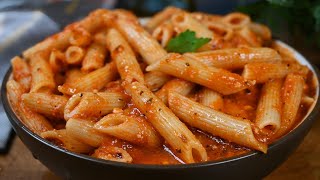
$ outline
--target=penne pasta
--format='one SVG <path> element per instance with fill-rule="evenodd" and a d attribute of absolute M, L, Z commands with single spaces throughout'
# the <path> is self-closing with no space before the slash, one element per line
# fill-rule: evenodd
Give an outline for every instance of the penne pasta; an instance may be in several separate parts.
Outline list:
<path fill-rule="evenodd" d="M 170 19 L 171 16 L 179 12 L 181 12 L 181 9 L 171 6 L 169 6 L 162 11 L 153 16 L 150 20 L 148 20 L 145 26 L 146 28 L 149 32 L 153 32 L 157 27 L 165 21 L 169 19 Z"/>
<path fill-rule="evenodd" d="M 25 126 L 28 128 L 33 132 L 39 135 L 43 132 L 54 129 L 53 128 L 51 124 L 50 124 L 46 118 L 39 114 L 32 111 L 25 106 L 21 101 L 21 97 L 25 90 L 23 88 L 20 84 L 13 80 L 9 80 L 6 85 L 8 96 L 10 103 L 17 115 Z"/>
<path fill-rule="evenodd" d="M 218 39 L 215 34 L 211 31 L 206 26 L 202 24 L 191 16 L 189 13 L 184 12 L 180 12 L 178 13 L 173 15 L 170 20 L 175 28 L 173 29 L 177 31 L 178 34 L 187 30 L 195 31 L 196 37 L 201 38 L 210 38 L 211 40 L 212 41 L 208 43 L 197 49 L 197 51 L 205 51 L 213 49 L 213 44 L 215 44 L 218 40 Z"/>
<path fill-rule="evenodd" d="M 305 104 L 309 106 L 310 106 L 314 103 L 315 99 L 309 96 L 305 95 L 304 95 L 301 100 L 301 103 Z"/>
<path fill-rule="evenodd" d="M 239 29 L 243 28 L 251 23 L 250 17 L 242 13 L 236 12 L 232 13 L 230 13 L 223 17 L 222 20 L 224 23 L 234 29 Z"/>
<path fill-rule="evenodd" d="M 200 84 L 218 92 L 224 95 L 232 94 L 238 92 L 247 88 L 255 83 L 247 81 L 239 75 L 225 70 L 213 67 L 209 67 L 204 64 L 199 62 L 195 59 L 191 58 L 188 56 L 182 55 L 175 53 L 170 53 L 159 61 L 151 65 L 146 68 L 147 71 L 160 71 L 177 77 L 183 79 Z M 177 73 L 176 69 L 179 69 L 180 73 Z"/>
<path fill-rule="evenodd" d="M 122 34 L 123 34 L 129 43 L 134 49 L 140 53 L 146 63 L 149 64 L 156 62 L 159 59 L 167 54 L 166 52 L 156 40 L 152 38 L 152 36 L 140 25 L 135 21 L 131 18 L 127 16 L 122 13 L 122 15 L 118 15 L 114 21 L 114 19 L 110 20 L 115 28 Z M 139 39 L 139 41 L 136 40 Z"/>
<path fill-rule="evenodd" d="M 82 61 L 85 54 L 85 50 L 82 48 L 78 46 L 69 46 L 65 53 L 65 59 L 66 59 L 65 61 L 69 64 L 77 64 L 75 65 L 81 64 Z"/>
<path fill-rule="evenodd" d="M 165 74 L 161 72 L 155 71 L 150 71 L 152 72 L 145 73 L 144 77 L 146 86 L 152 91 L 155 91 L 159 89 L 167 82 L 171 79 L 171 76 Z"/>
<path fill-rule="evenodd" d="M 67 70 L 65 74 L 66 78 L 64 83 L 69 84 L 84 76 L 86 74 L 84 73 L 79 69 L 77 68 L 73 68 L 68 70 Z"/>
<path fill-rule="evenodd" d="M 92 92 L 95 90 L 99 90 L 103 88 L 107 83 L 113 80 L 116 76 L 117 75 L 116 68 L 115 64 L 113 62 L 106 64 L 104 67 L 91 72 L 79 78 L 74 81 L 68 82 L 62 85 L 63 86 L 58 86 L 58 90 L 64 94 L 68 95 L 72 95 L 81 92 Z"/>
<path fill-rule="evenodd" d="M 154 30 L 152 33 L 152 37 L 153 37 L 159 41 L 162 47 L 166 47 L 171 38 L 173 37 L 174 33 L 174 29 L 172 24 L 171 21 L 167 21 L 163 23 L 155 29 Z"/>
<path fill-rule="evenodd" d="M 52 141 L 55 143 L 57 143 L 64 148 L 70 151 L 78 153 L 88 153 L 92 151 L 93 149 L 92 147 L 88 145 L 83 143 L 69 135 L 65 129 L 60 129 L 62 130 L 52 130 L 41 133 L 41 137 L 50 141 Z"/>
<path fill-rule="evenodd" d="M 191 12 L 191 14 L 190 12 L 191 16 L 202 23 L 204 22 L 202 21 L 210 21 L 217 22 L 221 21 L 223 17 L 222 15 L 212 14 L 205 13 L 201 12 Z"/>
<path fill-rule="evenodd" d="M 55 84 L 54 75 L 52 70 L 46 59 L 45 54 L 45 52 L 41 52 L 34 55 L 30 58 L 30 66 L 32 78 L 30 92 L 50 92 L 54 90 L 55 88 Z"/>
<path fill-rule="evenodd" d="M 115 29 L 110 29 L 107 34 L 107 45 L 111 53 L 112 59 L 115 61 L 117 68 L 122 80 L 125 80 L 130 82 L 135 80 L 144 83 L 144 76 L 142 71 L 133 51 L 122 35 Z"/>
<path fill-rule="evenodd" d="M 173 91 L 178 93 L 184 96 L 188 95 L 193 89 L 195 86 L 196 85 L 192 83 L 181 79 L 176 78 L 176 79 L 171 80 L 166 83 L 160 90 L 155 93 L 156 96 L 161 99 L 163 103 L 167 105 L 168 103 L 168 92 Z"/>
<path fill-rule="evenodd" d="M 213 34 L 219 35 L 219 36 L 223 37 L 224 40 L 229 40 L 233 37 L 234 33 L 233 29 L 229 27 L 220 21 L 204 20 L 202 20 L 201 23 L 205 25 L 209 30 L 213 32 Z"/>
<path fill-rule="evenodd" d="M 182 159 L 186 163 L 191 163 L 197 161 L 206 161 L 207 159 L 207 155 L 206 151 L 199 141 L 195 137 L 189 129 L 172 113 L 170 109 L 145 86 L 138 82 L 133 82 L 131 83 L 125 83 L 124 85 L 126 90 L 132 97 L 132 101 L 141 112 L 145 114 L 149 121 L 153 126 L 173 149 L 176 155 Z M 196 161 L 196 157 L 200 158 Z"/>
<path fill-rule="evenodd" d="M 246 65 L 245 66 L 243 70 L 242 75 L 245 79 L 252 80 L 256 80 L 257 83 L 264 83 L 271 79 L 283 78 L 289 73 L 295 73 L 300 75 L 305 78 L 307 78 L 307 74 L 309 73 L 309 69 L 306 67 L 301 65 L 294 62 L 273 63 L 262 62 L 260 63 L 250 63 Z"/>
<path fill-rule="evenodd" d="M 25 60 L 24 60 L 17 56 L 15 56 L 15 57 L 11 59 L 12 68 L 12 72 L 14 80 L 18 82 L 22 87 L 24 90 L 24 92 L 28 92 L 30 90 L 31 82 L 31 73 L 28 65 Z"/>
<path fill-rule="evenodd" d="M 72 31 L 70 30 L 65 30 L 63 31 L 58 33 L 54 35 L 49 37 L 35 45 L 31 47 L 23 52 L 23 57 L 27 59 L 31 58 L 31 56 L 32 56 L 38 52 L 42 51 L 47 50 L 49 51 L 53 49 L 62 50 L 66 49 L 69 45 L 69 39 L 72 35 Z"/>
<path fill-rule="evenodd" d="M 69 42 L 70 44 L 75 46 L 82 47 L 89 45 L 91 42 L 91 34 L 83 28 L 79 27 L 80 28 L 76 28 L 72 29 L 72 34 L 70 38 L 69 37 Z"/>
<path fill-rule="evenodd" d="M 66 128 L 67 134 L 73 138 L 78 140 L 81 142 L 91 146 L 91 147 L 95 147 L 95 148 L 100 146 L 104 140 L 109 138 L 109 137 L 96 131 L 94 128 L 94 124 L 96 123 L 88 120 L 80 119 L 69 119 L 66 124 Z"/>
<path fill-rule="evenodd" d="M 60 95 L 57 95 L 45 93 L 26 93 L 21 96 L 22 100 L 22 101 L 27 107 L 33 111 L 46 116 L 59 119 L 64 119 L 64 109 L 66 104 L 68 100 L 68 98 Z"/>
<path fill-rule="evenodd" d="M 265 153 L 267 152 L 267 145 L 257 140 L 254 135 L 251 122 L 248 120 L 237 118 L 212 109 L 200 104 L 174 92 L 169 92 L 169 106 L 171 110 L 182 120 L 188 124 L 192 126 L 208 132 L 215 135 L 228 140 L 244 146 L 258 150 Z"/>
<path fill-rule="evenodd" d="M 238 34 L 249 43 L 250 47 L 261 47 L 262 45 L 262 41 L 259 36 L 250 29 L 250 27 L 246 26 L 237 31 L 237 35 Z"/>
<path fill-rule="evenodd" d="M 284 78 L 290 71 L 288 65 L 289 64 L 279 63 L 272 63 L 263 62 L 259 63 L 250 63 L 246 65 L 245 66 L 243 70 L 242 76 L 246 79 L 250 80 L 254 80 L 258 83 L 265 83 L 271 79 Z"/>
<path fill-rule="evenodd" d="M 271 40 L 272 36 L 270 29 L 266 26 L 258 23 L 253 23 L 252 21 L 249 25 L 249 28 L 262 39 L 262 40 L 267 41 Z"/>
<path fill-rule="evenodd" d="M 302 76 L 297 74 L 291 73 L 290 72 L 287 76 L 283 85 L 282 96 L 283 100 L 282 111 L 282 116 L 280 129 L 277 132 L 274 137 L 277 138 L 283 135 L 289 131 L 294 127 L 297 113 L 300 106 L 301 98 L 302 100 L 303 89 L 305 82 Z"/>
<path fill-rule="evenodd" d="M 189 29 L 190 30 L 195 32 L 197 37 L 200 37 L 213 38 L 214 36 L 213 32 L 211 31 L 205 26 L 192 17 L 191 15 L 186 12 L 178 12 L 180 13 L 175 13 L 170 19 L 173 25 L 176 29 L 178 32 L 176 33 L 180 33 L 185 31 Z"/>
<path fill-rule="evenodd" d="M 274 50 L 270 48 L 257 48 L 243 47 L 241 48 L 235 48 L 225 49 L 210 51 L 195 53 L 186 53 L 187 56 L 194 58 L 203 63 L 209 66 L 213 66 L 218 68 L 231 69 L 236 69 L 243 68 L 247 63 L 260 62 L 277 62 L 281 61 L 281 56 Z"/>
<path fill-rule="evenodd" d="M 260 128 L 261 129 L 267 129 L 272 131 L 275 132 L 279 130 L 281 123 L 281 95 L 282 79 L 274 79 L 274 80 L 266 82 L 263 86 L 258 105 L 256 114 L 256 118 L 255 122 L 256 126 Z"/>
<path fill-rule="evenodd" d="M 199 99 L 199 102 L 204 105 L 214 109 L 215 110 L 219 110 L 220 112 L 223 108 L 224 101 L 223 103 L 223 97 L 218 93 L 208 88 L 206 88 L 204 87 L 197 95 Z"/>
<path fill-rule="evenodd" d="M 67 66 L 66 58 L 65 54 L 58 50 L 54 49 L 53 49 L 50 54 L 49 60 L 49 64 L 51 68 L 54 73 L 61 72 L 65 70 Z"/>
<path fill-rule="evenodd" d="M 129 153 L 125 150 L 121 148 L 117 147 L 109 146 L 100 146 L 99 148 L 95 150 L 95 152 L 91 155 L 94 157 L 106 160 L 108 160 L 120 162 L 127 163 L 131 163 L 133 160 Z"/>
<path fill-rule="evenodd" d="M 89 92 L 85 92 L 83 93 L 79 93 L 72 96 L 68 101 L 65 107 L 64 112 L 64 116 L 65 120 L 69 120 L 71 118 L 93 119 L 97 119 L 111 112 L 115 108 L 121 108 L 125 106 L 127 101 L 128 101 L 128 97 L 124 94 L 123 93 L 109 92 L 101 92 L 95 93 Z"/>
<path fill-rule="evenodd" d="M 104 117 L 95 124 L 94 127 L 96 130 L 100 132 L 132 143 L 149 147 L 159 147 L 161 144 L 161 140 L 157 132 L 153 128 L 143 117 L 135 116 L 130 116 L 118 113 L 114 114 L 109 114 Z"/>
<path fill-rule="evenodd" d="M 113 26 L 122 34 L 123 34 L 126 39 L 133 48 L 138 52 L 139 52 L 145 62 L 148 64 L 154 63 L 167 54 L 167 53 L 155 39 L 153 39 L 151 35 L 140 25 L 137 22 L 134 18 L 136 18 L 123 13 L 118 13 L 115 20 L 113 19 L 108 20 L 112 22 Z M 168 76 L 162 73 L 154 73 L 151 75 L 157 75 L 157 77 L 156 77 L 158 81 L 165 82 L 168 78 Z M 148 81 L 146 80 L 147 85 Z M 139 41 L 136 40 L 139 39 Z"/>
<path fill-rule="evenodd" d="M 99 44 L 100 44 L 105 47 L 108 45 L 106 43 L 107 39 L 107 35 L 108 29 L 104 29 L 100 31 L 95 34 L 93 39 L 94 39 L 93 41 Z"/>
<path fill-rule="evenodd" d="M 106 56 L 106 47 L 100 44 L 96 43 L 92 43 L 88 48 L 85 56 L 82 62 L 82 66 L 81 70 L 85 72 L 90 72 L 94 70 L 98 69 L 104 66 L 104 64 Z"/>
<path fill-rule="evenodd" d="M 295 55 L 295 54 L 292 50 L 287 48 L 280 44 L 275 41 L 272 41 L 270 47 L 271 45 L 271 48 L 277 51 L 284 61 L 289 62 L 296 62 Z"/>

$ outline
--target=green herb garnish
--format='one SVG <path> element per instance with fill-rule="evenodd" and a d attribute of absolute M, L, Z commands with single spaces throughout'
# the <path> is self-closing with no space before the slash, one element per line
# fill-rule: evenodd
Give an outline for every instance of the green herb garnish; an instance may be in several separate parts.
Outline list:
<path fill-rule="evenodd" d="M 208 43 L 212 39 L 208 38 L 198 38 L 194 35 L 196 34 L 195 32 L 190 30 L 186 30 L 170 40 L 166 48 L 169 52 L 185 53 L 186 52 L 194 52 L 199 48 Z"/>

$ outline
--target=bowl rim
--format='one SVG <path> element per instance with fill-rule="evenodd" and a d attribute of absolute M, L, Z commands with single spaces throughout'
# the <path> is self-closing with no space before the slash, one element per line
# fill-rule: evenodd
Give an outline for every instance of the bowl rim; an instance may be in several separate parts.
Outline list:
<path fill-rule="evenodd" d="M 165 170 L 167 169 L 174 170 L 196 168 L 225 164 L 230 162 L 239 161 L 243 159 L 249 158 L 253 156 L 264 156 L 269 155 L 253 150 L 246 153 L 231 157 L 223 159 L 216 160 L 204 162 L 187 164 L 171 164 L 167 165 L 155 164 L 133 164 L 100 159 L 87 155 L 73 152 L 62 148 L 47 140 L 36 134 L 26 127 L 20 120 L 16 114 L 11 107 L 7 94 L 6 85 L 7 81 L 10 79 L 12 71 L 12 66 L 10 66 L 5 75 L 2 82 L 1 89 L 1 97 L 4 109 L 9 120 L 13 127 L 14 122 L 20 128 L 35 139 L 55 150 L 60 152 L 65 153 L 71 156 L 85 160 L 90 161 L 104 165 L 108 165 L 118 167 L 130 168 L 135 169 L 161 169 Z M 308 67 L 308 68 L 312 70 L 315 79 L 318 86 L 316 92 L 316 101 L 313 105 L 313 109 L 304 117 L 304 120 L 288 133 L 268 146 L 268 152 L 276 148 L 287 141 L 306 128 L 310 122 L 312 125 L 320 113 L 320 102 L 319 97 L 320 91 L 319 82 L 320 76 L 320 72 L 316 66 L 310 62 L 296 50 L 282 41 L 276 40 L 274 41 L 295 53 L 295 57 L 299 56 L 300 59 L 301 57 Z"/>

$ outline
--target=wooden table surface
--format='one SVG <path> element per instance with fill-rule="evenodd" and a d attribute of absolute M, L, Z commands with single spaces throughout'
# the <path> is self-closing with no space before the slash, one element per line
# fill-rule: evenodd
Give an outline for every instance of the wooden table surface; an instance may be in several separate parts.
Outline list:
<path fill-rule="evenodd" d="M 266 176 L 265 180 L 282 180 L 286 179 L 295 180 L 315 180 L 320 179 L 320 119 L 316 121 L 311 130 L 297 150 L 297 151 L 292 154 L 287 161 L 267 177 Z M 40 162 L 34 158 L 30 152 L 24 145 L 18 137 L 15 137 L 13 144 L 10 151 L 7 155 L 0 155 L 0 179 L 16 179 L 49 180 L 57 180 L 60 178 L 57 177 L 44 166 Z"/>

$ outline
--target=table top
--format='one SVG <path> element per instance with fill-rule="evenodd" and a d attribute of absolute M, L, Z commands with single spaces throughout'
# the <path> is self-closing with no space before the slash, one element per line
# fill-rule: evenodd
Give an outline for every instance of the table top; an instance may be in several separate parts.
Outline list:
<path fill-rule="evenodd" d="M 282 180 L 286 179 L 295 180 L 315 180 L 320 179 L 320 120 L 316 121 L 311 130 L 305 138 L 303 142 L 295 152 L 290 156 L 288 160 L 268 176 L 264 180 Z M 37 160 L 33 157 L 31 153 L 21 141 L 18 137 L 15 137 L 13 144 L 10 151 L 7 155 L 0 155 L 0 179 L 21 179 L 44 180 L 59 180 L 59 178 L 55 175 Z"/>

